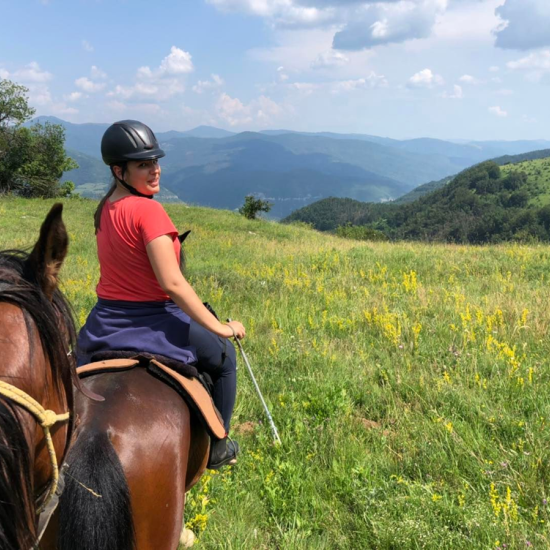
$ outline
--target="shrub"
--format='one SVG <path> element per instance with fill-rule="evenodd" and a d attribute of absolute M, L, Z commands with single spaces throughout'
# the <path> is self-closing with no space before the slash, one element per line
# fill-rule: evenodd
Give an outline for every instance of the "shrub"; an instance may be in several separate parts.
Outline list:
<path fill-rule="evenodd" d="M 349 224 L 343 226 L 339 226 L 336 230 L 336 234 L 340 237 L 350 239 L 366 241 L 389 241 L 388 237 L 383 232 L 367 226 L 356 226 Z"/>

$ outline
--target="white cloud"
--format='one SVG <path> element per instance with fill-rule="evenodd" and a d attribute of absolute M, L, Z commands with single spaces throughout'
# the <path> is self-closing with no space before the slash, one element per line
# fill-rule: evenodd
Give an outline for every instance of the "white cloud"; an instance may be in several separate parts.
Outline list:
<path fill-rule="evenodd" d="M 505 22 L 495 30 L 497 47 L 509 49 L 528 50 L 550 45 L 550 2 L 546 0 L 505 0 L 502 6 L 498 7 L 496 13 Z"/>
<path fill-rule="evenodd" d="M 103 79 L 107 78 L 107 74 L 100 69 L 96 66 L 95 65 L 91 67 L 91 71 L 90 73 L 92 78 L 97 79 Z"/>
<path fill-rule="evenodd" d="M 489 71 L 495 73 L 495 72 L 499 72 L 500 68 L 497 66 L 491 66 L 489 69 Z"/>
<path fill-rule="evenodd" d="M 13 79 L 18 82 L 27 83 L 44 83 L 52 79 L 53 75 L 51 73 L 42 70 L 37 62 L 32 62 L 23 68 L 16 71 L 13 75 Z"/>
<path fill-rule="evenodd" d="M 90 74 L 91 78 L 86 77 L 82 77 L 75 80 L 75 85 L 82 90 L 88 93 L 96 93 L 102 91 L 106 87 L 106 83 L 102 82 L 96 82 L 96 80 L 104 80 L 107 78 L 107 74 L 97 67 L 98 66 L 93 65 L 90 70 Z"/>
<path fill-rule="evenodd" d="M 254 15 L 270 19 L 275 24 L 282 26 L 316 26 L 336 21 L 337 11 L 334 7 L 324 7 L 318 8 L 311 5 L 301 6 L 299 2 L 291 0 L 207 0 L 207 2 L 214 5 L 224 11 L 240 11 Z"/>
<path fill-rule="evenodd" d="M 184 76 L 194 70 L 191 54 L 172 45 L 171 52 L 161 62 L 157 69 L 152 69 L 147 66 L 140 67 L 136 73 L 136 83 L 132 86 L 116 85 L 114 89 L 107 93 L 107 96 L 125 100 L 132 99 L 153 99 L 157 101 L 164 101 L 185 91 Z"/>
<path fill-rule="evenodd" d="M 439 75 L 435 74 L 428 68 L 427 68 L 415 74 L 409 79 L 408 84 L 410 87 L 427 88 L 431 88 L 444 84 L 444 79 Z"/>
<path fill-rule="evenodd" d="M 449 4 L 457 0 L 206 0 L 222 11 L 239 11 L 264 18 L 273 26 L 280 28 L 332 28 L 333 47 L 340 50 L 357 51 L 383 44 L 398 43 L 417 38 L 425 38 L 430 36 L 439 16 L 445 13 Z M 494 26 L 495 17 L 492 13 L 493 24 L 485 31 L 490 37 L 490 31 Z M 472 23 L 470 19 L 465 29 L 472 28 Z"/>
<path fill-rule="evenodd" d="M 52 101 L 51 93 L 47 85 L 41 84 L 34 85 L 29 85 L 29 103 L 34 106 L 44 106 L 50 104 Z"/>
<path fill-rule="evenodd" d="M 172 46 L 171 53 L 162 60 L 159 70 L 160 75 L 178 75 L 190 73 L 194 70 L 191 54 L 180 49 L 175 46 Z"/>
<path fill-rule="evenodd" d="M 136 75 L 138 79 L 152 79 L 156 76 L 151 69 L 147 66 L 143 66 L 138 69 Z"/>
<path fill-rule="evenodd" d="M 158 101 L 164 101 L 176 95 L 185 92 L 185 85 L 176 79 L 159 79 L 161 80 L 142 81 L 138 81 L 134 86 L 128 87 L 120 85 L 116 85 L 114 90 L 107 93 L 107 97 L 117 97 L 126 100 L 133 98 L 147 98 L 154 99 Z"/>
<path fill-rule="evenodd" d="M 125 111 L 128 107 L 126 104 L 120 101 L 116 100 L 111 100 L 113 101 L 110 101 L 106 104 L 108 108 L 112 110 L 117 112 L 121 112 Z"/>
<path fill-rule="evenodd" d="M 82 77 L 75 80 L 75 85 L 79 88 L 88 93 L 96 93 L 104 89 L 106 85 L 105 83 L 98 83 L 94 82 L 86 77 Z"/>
<path fill-rule="evenodd" d="M 63 96 L 65 100 L 65 101 L 74 102 L 84 97 L 88 97 L 81 92 L 73 92 L 71 93 Z"/>
<path fill-rule="evenodd" d="M 509 89 L 500 89 L 495 92 L 496 95 L 503 96 L 509 96 L 514 95 L 514 91 Z"/>
<path fill-rule="evenodd" d="M 52 113 L 57 115 L 68 116 L 78 114 L 79 110 L 73 107 L 68 106 L 64 103 L 53 103 L 49 108 Z"/>
<path fill-rule="evenodd" d="M 334 84 L 332 88 L 332 93 L 345 93 L 359 90 L 363 90 L 381 87 L 388 87 L 388 82 L 384 75 L 379 75 L 372 71 L 367 77 L 355 80 L 340 81 Z"/>
<path fill-rule="evenodd" d="M 525 57 L 515 61 L 511 61 L 507 63 L 507 67 L 512 70 L 526 71 L 527 79 L 533 82 L 539 82 L 544 75 L 544 74 L 550 72 L 550 50 L 542 50 L 544 51 L 534 52 Z"/>
<path fill-rule="evenodd" d="M 262 95 L 254 102 L 252 102 L 251 107 L 259 124 L 266 126 L 270 124 L 274 118 L 283 113 L 283 108 L 279 104 L 267 97 Z"/>
<path fill-rule="evenodd" d="M 340 52 L 332 50 L 329 50 L 318 55 L 311 65 L 313 69 L 340 67 L 348 64 L 350 60 L 349 57 Z"/>
<path fill-rule="evenodd" d="M 476 78 L 470 75 L 466 74 L 459 78 L 459 81 L 465 84 L 478 84 L 479 82 Z"/>
<path fill-rule="evenodd" d="M 495 41 L 492 32 L 501 21 L 495 13 L 495 8 L 502 4 L 503 0 L 449 0 L 447 9 L 437 15 L 432 34 L 439 41 L 465 43 L 492 46 Z"/>
<path fill-rule="evenodd" d="M 283 82 L 287 81 L 289 78 L 288 73 L 287 75 L 283 66 L 279 66 L 277 70 L 279 77 L 280 81 Z"/>
<path fill-rule="evenodd" d="M 128 99 L 133 96 L 135 92 L 134 88 L 127 87 L 120 85 L 116 85 L 114 90 L 107 93 L 107 97 L 118 97 L 124 99 Z"/>
<path fill-rule="evenodd" d="M 86 40 L 82 40 L 82 43 L 81 43 L 84 50 L 88 52 L 92 52 L 94 51 L 94 47 Z"/>
<path fill-rule="evenodd" d="M 216 106 L 216 110 L 219 117 L 227 122 L 232 126 L 248 124 L 252 122 L 252 118 L 250 114 L 250 108 L 248 108 L 237 98 L 233 98 L 223 92 L 219 97 Z"/>
<path fill-rule="evenodd" d="M 132 115 L 136 117 L 146 115 L 159 115 L 162 111 L 161 107 L 155 103 L 138 103 L 128 104 L 117 100 L 113 100 L 106 104 L 107 108 L 117 113 L 124 113 L 129 116 Z"/>
<path fill-rule="evenodd" d="M 444 92 L 442 95 L 443 98 L 452 99 L 462 99 L 463 97 L 463 90 L 461 86 L 459 85 L 454 85 L 453 87 L 453 91 L 451 92 Z"/>
<path fill-rule="evenodd" d="M 220 76 L 216 74 L 211 74 L 211 80 L 203 81 L 199 80 L 197 84 L 192 88 L 195 93 L 201 94 L 207 91 L 215 90 L 221 87 L 225 84 L 224 80 Z"/>
<path fill-rule="evenodd" d="M 300 95 L 304 96 L 308 96 L 312 94 L 316 91 L 322 88 L 321 84 L 305 82 L 293 82 L 295 83 L 288 84 L 287 87 L 290 90 L 297 91 Z"/>
<path fill-rule="evenodd" d="M 532 53 L 527 56 L 516 61 L 511 61 L 507 63 L 507 67 L 514 70 L 539 70 L 546 71 L 550 70 L 550 50 Z"/>
<path fill-rule="evenodd" d="M 448 0 L 403 0 L 397 2 L 389 3 L 377 2 L 373 4 L 364 4 L 350 16 L 346 26 L 335 34 L 333 45 L 335 49 L 346 50 L 359 50 L 389 43 L 398 43 L 417 38 L 427 38 L 431 33 L 438 15 L 444 13 L 447 8 Z"/>
<path fill-rule="evenodd" d="M 249 125 L 254 123 L 260 126 L 269 126 L 275 118 L 282 114 L 286 110 L 281 106 L 270 98 L 263 95 L 246 105 L 241 102 L 238 98 L 233 98 L 225 93 L 221 93 L 216 104 L 216 111 L 219 118 L 227 123 L 231 126 L 238 126 Z"/>
<path fill-rule="evenodd" d="M 149 115 L 156 115 L 160 114 L 162 110 L 161 106 L 155 103 L 140 103 L 132 106 L 135 112 L 141 114 L 141 113 Z"/>
<path fill-rule="evenodd" d="M 0 79 L 8 79 L 10 75 L 10 74 L 7 70 L 0 68 Z"/>
<path fill-rule="evenodd" d="M 508 112 L 504 110 L 499 106 L 492 106 L 494 107 L 489 107 L 488 111 L 495 116 L 504 118 L 508 116 Z"/>

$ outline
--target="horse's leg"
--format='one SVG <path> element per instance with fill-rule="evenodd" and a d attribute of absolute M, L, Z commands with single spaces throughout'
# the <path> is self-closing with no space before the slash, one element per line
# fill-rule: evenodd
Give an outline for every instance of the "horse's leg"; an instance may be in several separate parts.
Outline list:
<path fill-rule="evenodd" d="M 191 415 L 191 441 L 188 459 L 186 486 L 186 493 L 196 484 L 206 469 L 209 453 L 210 439 L 202 423 L 195 415 Z M 195 540 L 195 535 L 192 530 L 183 527 L 180 537 L 180 543 L 183 547 L 188 548 L 193 547 Z"/>
<path fill-rule="evenodd" d="M 80 400 L 76 407 L 81 419 L 78 429 L 79 438 L 92 429 L 107 433 L 119 459 L 129 487 L 137 550 L 173 550 L 177 548 L 182 528 L 184 501 L 187 478 L 187 462 L 190 444 L 190 416 L 188 407 L 178 394 L 142 369 L 138 368 L 131 371 L 96 376 L 83 381 L 90 389 L 106 398 L 102 403 Z"/>

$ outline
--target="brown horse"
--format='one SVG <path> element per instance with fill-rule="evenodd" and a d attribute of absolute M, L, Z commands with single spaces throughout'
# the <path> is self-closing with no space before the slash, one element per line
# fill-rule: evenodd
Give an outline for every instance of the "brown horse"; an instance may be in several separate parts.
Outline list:
<path fill-rule="evenodd" d="M 201 423 L 190 411 L 183 399 L 172 389 L 140 368 L 127 371 L 96 375 L 83 381 L 88 389 L 105 397 L 105 401 L 100 403 L 76 397 L 76 440 L 67 457 L 68 474 L 59 509 L 60 520 L 58 544 L 59 550 L 125 550 L 135 548 L 139 550 L 175 550 L 179 544 L 184 512 L 185 494 L 204 472 L 208 456 L 209 438 Z"/>
<path fill-rule="evenodd" d="M 43 407 L 57 413 L 66 413 L 73 408 L 72 361 L 68 354 L 75 341 L 75 332 L 69 307 L 57 288 L 59 270 L 67 252 L 68 238 L 61 217 L 62 205 L 58 204 L 53 207 L 42 225 L 39 239 L 30 255 L 20 251 L 0 251 L 0 380 L 26 393 Z M 0 396 L 0 550 L 34 548 L 37 542 L 37 507 L 48 492 L 53 477 L 53 465 L 48 453 L 44 432 L 36 418 L 16 401 L 11 390 L 12 397 Z M 70 421 L 54 424 L 51 431 L 57 462 L 61 463 L 68 446 L 72 426 Z"/>

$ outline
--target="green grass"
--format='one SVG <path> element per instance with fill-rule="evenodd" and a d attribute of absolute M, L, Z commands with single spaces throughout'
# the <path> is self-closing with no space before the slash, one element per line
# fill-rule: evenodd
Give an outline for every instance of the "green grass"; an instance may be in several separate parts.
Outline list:
<path fill-rule="evenodd" d="M 352 242 L 301 227 L 249 221 L 231 212 L 165 205 L 177 228 L 194 230 L 186 243 L 189 277 L 197 292 L 223 316 L 241 320 L 249 332 L 244 344 L 283 440 L 281 448 L 272 446 L 270 431 L 244 365 L 240 365 L 234 434 L 243 449 L 237 466 L 204 478 L 189 496 L 186 519 L 200 537 L 196 548 L 350 548 L 500 548 L 549 547 L 550 395 L 549 391 L 550 247 L 509 245 L 486 247 Z M 81 322 L 93 304 L 98 272 L 92 223 L 94 202 L 68 199 L 64 215 L 71 237 L 71 250 L 63 270 L 63 286 Z M 0 248 L 30 246 L 52 201 L 0 200 Z"/>

